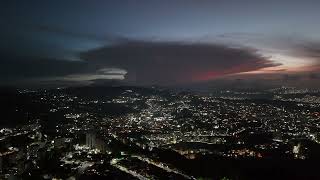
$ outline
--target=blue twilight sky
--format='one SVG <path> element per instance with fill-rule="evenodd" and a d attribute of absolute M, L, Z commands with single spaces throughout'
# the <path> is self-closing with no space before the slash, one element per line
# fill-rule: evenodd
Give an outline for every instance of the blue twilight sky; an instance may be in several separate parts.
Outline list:
<path fill-rule="evenodd" d="M 158 84 L 162 85 L 204 81 L 231 75 L 252 74 L 261 74 L 270 76 L 279 74 L 305 76 L 317 77 L 320 67 L 320 32 L 320 1 L 313 0 L 270 0 L 266 1 L 252 0 L 213 0 L 209 1 L 175 0 L 130 0 L 100 1 L 96 0 L 42 1 L 31 0 L 27 1 L 10 0 L 1 2 L 0 11 L 0 50 L 1 56 L 0 63 L 2 71 L 0 80 L 4 83 L 15 82 L 40 81 L 72 81 L 83 82 L 94 81 L 98 79 L 114 79 L 125 80 L 139 84 Z"/>

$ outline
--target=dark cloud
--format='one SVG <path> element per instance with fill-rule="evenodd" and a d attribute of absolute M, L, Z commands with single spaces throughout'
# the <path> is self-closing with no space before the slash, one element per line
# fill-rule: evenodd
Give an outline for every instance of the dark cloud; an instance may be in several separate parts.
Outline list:
<path fill-rule="evenodd" d="M 114 44 L 80 53 L 80 57 L 83 61 L 69 61 L 62 59 L 54 59 L 24 56 L 15 56 L 7 55 L 1 57 L 0 68 L 1 81 L 5 83 L 30 80 L 49 83 L 62 82 L 79 82 L 83 81 L 84 84 L 98 80 L 111 80 L 115 79 L 122 80 L 126 77 L 126 81 L 136 84 L 144 84 L 173 85 L 203 81 L 205 81 L 226 75 L 257 70 L 266 67 L 272 67 L 280 65 L 273 62 L 257 53 L 256 50 L 248 48 L 235 48 L 217 44 L 208 44 L 173 42 L 119 41 Z"/>
<path fill-rule="evenodd" d="M 284 74 L 283 76 L 283 80 L 284 82 L 291 81 L 298 81 L 302 79 L 304 77 L 298 74 Z"/>
<path fill-rule="evenodd" d="M 320 79 L 320 74 L 312 73 L 311 73 L 308 75 L 309 79 Z"/>
<path fill-rule="evenodd" d="M 3 85 L 10 84 L 19 85 L 20 83 L 25 84 L 31 83 L 36 84 L 43 84 L 44 81 L 47 84 L 57 84 L 56 82 L 60 82 L 58 84 L 72 84 L 72 82 L 79 84 L 86 84 L 90 81 L 93 81 L 97 79 L 117 79 L 122 80 L 126 72 L 123 70 L 115 68 L 105 68 L 102 66 L 98 66 L 85 61 L 71 61 L 55 59 L 35 57 L 5 55 L 7 56 L 1 56 L 0 67 L 0 80 Z"/>
<path fill-rule="evenodd" d="M 139 84 L 169 84 L 184 83 L 207 80 L 229 74 L 245 72 L 261 69 L 262 68 L 278 66 L 280 65 L 269 60 L 269 59 L 258 54 L 256 50 L 247 48 L 233 48 L 225 45 L 213 44 L 186 43 L 176 42 L 157 42 L 135 41 L 129 41 L 125 43 L 122 42 L 114 45 L 88 51 L 81 54 L 81 58 L 89 62 L 94 64 L 121 68 L 128 71 L 128 79 Z"/>
<path fill-rule="evenodd" d="M 314 60 L 315 60 L 315 64 L 320 65 L 320 42 L 314 42 L 306 41 L 299 44 L 294 47 L 294 51 L 295 55 L 297 55 L 301 57 L 305 57 L 310 58 Z"/>
<path fill-rule="evenodd" d="M 36 57 L 26 56 L 15 56 L 7 55 L 1 57 L 1 61 L 0 72 L 1 77 L 20 78 L 28 78 L 45 77 L 62 76 L 74 73 L 81 72 L 88 72 L 88 67 L 86 62 L 74 61 L 69 61 L 53 59 Z"/>

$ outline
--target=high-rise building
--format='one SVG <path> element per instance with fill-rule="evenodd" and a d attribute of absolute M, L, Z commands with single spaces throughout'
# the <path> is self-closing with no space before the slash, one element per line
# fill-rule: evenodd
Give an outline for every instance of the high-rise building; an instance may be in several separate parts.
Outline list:
<path fill-rule="evenodd" d="M 96 146 L 96 135 L 93 133 L 87 133 L 86 136 L 86 146 L 90 147 L 91 148 L 95 148 Z"/>
<path fill-rule="evenodd" d="M 2 165 L 3 161 L 2 163 L 3 159 L 2 161 L 2 156 L 0 156 L 0 173 L 2 173 Z"/>
<path fill-rule="evenodd" d="M 92 149 L 97 149 L 103 152 L 107 151 L 106 150 L 106 144 L 103 139 L 97 138 L 95 133 L 87 133 L 86 136 L 86 146 L 87 146 Z"/>

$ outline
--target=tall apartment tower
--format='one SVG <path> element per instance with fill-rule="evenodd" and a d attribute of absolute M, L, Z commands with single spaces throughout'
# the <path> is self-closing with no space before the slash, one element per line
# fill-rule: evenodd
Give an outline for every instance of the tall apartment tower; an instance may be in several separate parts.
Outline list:
<path fill-rule="evenodd" d="M 96 146 L 96 135 L 93 133 L 87 133 L 86 136 L 86 146 L 90 147 L 91 148 L 95 148 Z"/>

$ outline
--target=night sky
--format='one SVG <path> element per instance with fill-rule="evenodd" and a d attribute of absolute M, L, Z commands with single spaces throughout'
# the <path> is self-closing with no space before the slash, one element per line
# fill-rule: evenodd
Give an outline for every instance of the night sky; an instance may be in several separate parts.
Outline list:
<path fill-rule="evenodd" d="M 252 0 L 238 0 L 184 1 L 164 0 L 159 1 L 147 0 L 127 0 L 103 1 L 99 0 L 37 1 L 5 0 L 0 2 L 0 84 L 5 85 L 81 85 L 92 84 L 98 81 L 119 81 L 137 85 L 172 85 L 176 86 L 195 83 L 212 83 L 216 80 L 228 81 L 237 80 L 258 81 L 266 84 L 281 83 L 309 85 L 316 86 L 320 81 L 320 1 L 310 0 L 270 0 L 266 1 Z"/>

